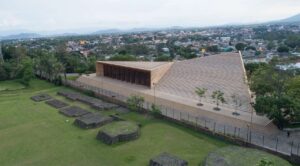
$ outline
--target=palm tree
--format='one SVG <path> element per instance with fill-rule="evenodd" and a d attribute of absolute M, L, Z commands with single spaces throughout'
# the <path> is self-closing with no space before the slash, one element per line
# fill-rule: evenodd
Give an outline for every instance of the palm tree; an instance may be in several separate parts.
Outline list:
<path fill-rule="evenodd" d="M 224 92 L 223 92 L 219 90 L 216 91 L 215 90 L 211 96 L 213 100 L 214 99 L 216 103 L 216 108 L 215 106 L 214 110 L 219 111 L 220 110 L 219 105 L 220 101 L 221 103 L 225 103 L 226 102 L 224 96 Z"/>
<path fill-rule="evenodd" d="M 201 100 L 204 96 L 205 98 L 205 94 L 207 90 L 208 89 L 196 87 L 195 93 L 198 95 L 199 99 L 198 107 L 199 106 L 203 106 L 202 102 L 201 104 Z"/>

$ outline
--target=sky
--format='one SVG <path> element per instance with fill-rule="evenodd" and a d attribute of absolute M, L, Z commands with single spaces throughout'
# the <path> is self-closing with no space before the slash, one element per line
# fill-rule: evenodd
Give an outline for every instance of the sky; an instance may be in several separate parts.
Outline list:
<path fill-rule="evenodd" d="M 0 32 L 23 30 L 39 32 L 52 31 L 59 31 L 72 32 L 78 30 L 96 30 L 116 28 L 119 29 L 142 28 L 156 28 L 176 26 L 191 27 L 197 27 L 219 25 L 239 23 L 256 23 L 285 18 L 300 13 L 300 0 L 0 0 Z"/>

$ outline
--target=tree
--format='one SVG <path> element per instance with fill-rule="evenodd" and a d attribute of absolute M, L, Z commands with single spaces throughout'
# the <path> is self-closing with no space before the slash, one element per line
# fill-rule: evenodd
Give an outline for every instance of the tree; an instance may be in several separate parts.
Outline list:
<path fill-rule="evenodd" d="M 69 56 L 66 50 L 66 46 L 63 42 L 63 44 L 59 44 L 61 45 L 57 46 L 56 51 L 56 55 L 57 59 L 61 62 L 66 70 L 64 70 L 64 77 L 66 80 L 67 75 L 66 77 L 67 68 L 69 67 L 68 64 L 68 60 L 67 62 L 68 58 L 67 57 Z"/>
<path fill-rule="evenodd" d="M 300 120 L 299 106 L 300 90 L 300 82 L 298 76 L 293 76 L 295 72 L 286 70 L 286 71 L 277 68 L 278 60 L 274 59 L 270 63 L 259 67 L 253 71 L 253 73 L 250 78 L 251 78 L 250 84 L 251 90 L 255 91 L 256 97 L 256 101 L 254 107 L 257 113 L 264 114 L 268 116 L 280 129 L 286 125 L 294 121 Z"/>
<path fill-rule="evenodd" d="M 237 43 L 235 46 L 235 48 L 239 51 L 243 51 L 246 46 L 244 43 Z"/>
<path fill-rule="evenodd" d="M 59 83 L 59 80 L 61 80 L 60 74 L 62 74 L 63 73 L 65 69 L 63 64 L 58 61 L 54 55 L 54 54 L 47 52 L 41 52 L 39 56 L 34 59 L 34 67 L 35 73 L 40 77 L 49 80 L 50 82 Z"/>
<path fill-rule="evenodd" d="M 289 52 L 289 48 L 285 45 L 282 45 L 278 47 L 277 50 L 279 53 L 288 53 Z"/>
<path fill-rule="evenodd" d="M 201 103 L 201 99 L 206 96 L 205 95 L 205 94 L 207 90 L 208 89 L 197 87 L 196 88 L 195 93 L 198 95 L 200 103 L 197 105 L 202 106 L 204 105 Z"/>
<path fill-rule="evenodd" d="M 250 80 L 250 86 L 251 90 L 255 91 L 256 95 L 268 95 L 276 93 L 277 96 L 281 96 L 281 95 L 285 90 L 286 84 L 288 79 L 290 79 L 290 75 L 287 71 L 277 70 L 275 66 L 270 65 L 266 65 L 261 67 L 254 72 Z"/>
<path fill-rule="evenodd" d="M 207 51 L 212 52 L 219 52 L 219 50 L 218 45 L 211 45 L 213 46 L 208 46 L 207 49 Z"/>
<path fill-rule="evenodd" d="M 218 111 L 219 110 L 220 110 L 219 106 L 220 102 L 223 103 L 225 103 L 226 102 L 224 96 L 224 92 L 223 92 L 219 90 L 216 91 L 215 90 L 211 96 L 213 100 L 214 98 L 216 105 L 217 106 L 213 109 Z"/>
<path fill-rule="evenodd" d="M 292 48 L 299 47 L 300 47 L 300 35 L 292 35 L 288 37 L 285 42 L 286 45 Z"/>
<path fill-rule="evenodd" d="M 275 109 L 277 109 L 273 107 L 277 104 L 276 103 L 275 98 L 271 96 L 258 96 L 257 95 L 256 100 L 254 107 L 257 113 L 262 114 L 267 114 L 270 110 Z"/>
<path fill-rule="evenodd" d="M 266 66 L 268 64 L 264 63 L 247 63 L 246 65 L 245 63 L 245 68 L 249 77 L 251 78 L 252 74 L 257 70 L 262 67 Z"/>
<path fill-rule="evenodd" d="M 20 78 L 21 78 L 20 82 L 26 86 L 30 86 L 29 85 L 30 80 L 34 77 L 33 65 L 32 60 L 28 57 L 27 57 L 23 59 L 21 63 L 22 67 L 22 68 L 20 72 Z"/>
<path fill-rule="evenodd" d="M 130 96 L 127 100 L 127 105 L 130 110 L 133 111 L 137 112 L 141 111 L 142 105 L 143 107 L 144 99 L 142 96 L 135 95 Z"/>
<path fill-rule="evenodd" d="M 287 81 L 286 88 L 288 96 L 292 97 L 292 98 L 300 100 L 300 76 L 298 75 Z"/>
<path fill-rule="evenodd" d="M 156 58 L 155 59 L 154 61 L 171 61 L 172 60 L 170 56 L 164 55 L 160 55 Z"/>
<path fill-rule="evenodd" d="M 191 46 L 186 46 L 188 47 L 180 47 L 176 48 L 176 53 L 182 57 L 184 57 L 186 59 L 191 59 L 196 57 L 196 55 L 194 51 L 192 50 Z"/>
<path fill-rule="evenodd" d="M 6 71 L 4 67 L 4 62 L 0 62 L 0 81 L 2 81 L 8 79 L 8 76 Z"/>
<path fill-rule="evenodd" d="M 248 46 L 244 49 L 247 50 L 251 50 L 256 51 L 256 48 L 253 46 Z"/>
<path fill-rule="evenodd" d="M 285 95 L 279 98 L 276 96 L 258 96 L 255 103 L 254 107 L 257 113 L 266 114 L 269 118 L 273 120 L 274 124 L 276 124 L 279 129 L 281 129 L 290 122 L 296 120 L 297 117 L 298 119 L 299 113 L 299 109 L 300 107 L 298 103 L 290 97 Z"/>
<path fill-rule="evenodd" d="M 235 106 L 235 110 L 237 111 L 239 107 L 243 106 L 242 105 L 242 103 L 240 98 L 237 94 L 233 94 L 231 97 L 233 102 Z"/>
<path fill-rule="evenodd" d="M 275 48 L 275 43 L 272 41 L 270 41 L 267 45 L 267 49 L 269 50 L 273 50 L 271 49 Z"/>
<path fill-rule="evenodd" d="M 112 61 L 136 61 L 137 60 L 135 56 L 129 55 L 123 55 L 119 54 L 121 55 L 116 55 L 110 58 L 109 60 Z"/>

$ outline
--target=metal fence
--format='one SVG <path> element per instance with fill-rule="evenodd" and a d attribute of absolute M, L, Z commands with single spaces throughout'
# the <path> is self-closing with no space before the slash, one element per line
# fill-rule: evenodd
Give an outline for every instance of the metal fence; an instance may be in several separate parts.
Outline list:
<path fill-rule="evenodd" d="M 182 123 L 196 128 L 205 130 L 225 137 L 234 139 L 252 145 L 275 152 L 279 153 L 286 156 L 296 156 L 300 157 L 300 140 L 294 141 L 287 140 L 286 137 L 274 136 L 273 137 L 266 134 L 255 131 L 249 127 L 247 128 L 242 128 L 225 124 L 221 124 L 217 122 L 210 118 L 194 114 L 188 113 L 185 111 L 178 110 L 161 105 L 159 106 L 163 116 Z M 63 82 L 67 85 L 72 87 L 77 88 L 93 91 L 94 93 L 102 95 L 126 103 L 127 97 L 117 93 L 96 87 L 85 84 L 77 81 L 69 81 L 71 80 Z M 143 106 L 145 110 L 150 110 L 152 103 L 144 102 Z"/>

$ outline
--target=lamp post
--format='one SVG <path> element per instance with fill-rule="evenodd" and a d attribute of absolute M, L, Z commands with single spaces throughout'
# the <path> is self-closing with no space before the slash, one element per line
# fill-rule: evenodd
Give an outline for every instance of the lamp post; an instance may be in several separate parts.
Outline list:
<path fill-rule="evenodd" d="M 101 90 L 102 96 L 104 94 L 103 85 L 103 80 L 104 74 L 102 75 L 100 81 L 101 79 Z"/>
<path fill-rule="evenodd" d="M 251 136 L 253 121 L 253 116 L 254 108 L 253 110 L 254 102 L 250 102 L 251 108 L 251 114 L 250 127 L 250 138 L 249 136 L 250 140 L 250 144 L 251 142 Z"/>

